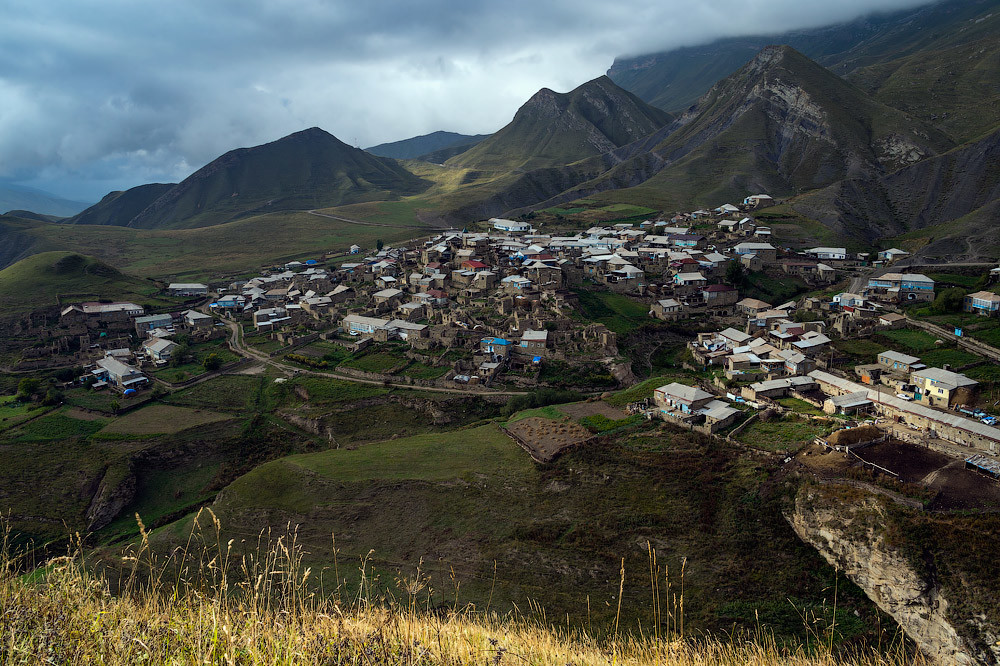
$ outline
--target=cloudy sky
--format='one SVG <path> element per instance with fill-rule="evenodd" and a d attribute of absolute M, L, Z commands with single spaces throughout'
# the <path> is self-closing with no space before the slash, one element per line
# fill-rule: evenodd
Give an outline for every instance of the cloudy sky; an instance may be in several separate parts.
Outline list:
<path fill-rule="evenodd" d="M 260 144 L 310 126 L 320 126 L 352 145 L 367 146 L 442 129 L 472 134 L 493 132 L 503 126 L 523 102 L 542 86 L 563 92 L 604 73 L 617 55 L 646 53 L 738 34 L 759 34 L 844 21 L 877 9 L 888 10 L 921 4 L 921 0 L 559 0 L 172 0 L 165 2 L 130 0 L 3 0 L 0 13 L 0 180 L 35 186 L 69 198 L 94 201 L 107 192 L 149 182 L 174 182 L 231 148 Z"/>

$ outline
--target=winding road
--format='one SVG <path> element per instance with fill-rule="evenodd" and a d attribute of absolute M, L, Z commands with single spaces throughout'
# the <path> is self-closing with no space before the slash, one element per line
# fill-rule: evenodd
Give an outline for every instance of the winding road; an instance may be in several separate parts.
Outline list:
<path fill-rule="evenodd" d="M 387 383 L 383 381 L 359 378 L 349 375 L 333 372 L 324 372 L 304 369 L 287 365 L 279 362 L 263 353 L 249 348 L 242 343 L 242 326 L 236 322 L 226 319 L 222 321 L 231 328 L 230 345 L 234 352 L 246 358 L 252 359 L 276 369 L 289 376 L 300 375 L 307 375 L 323 377 L 365 384 L 432 392 L 465 395 L 492 395 L 505 396 L 528 395 L 528 391 L 497 391 L 489 389 L 474 390 L 470 389 L 419 386 L 403 383 Z"/>

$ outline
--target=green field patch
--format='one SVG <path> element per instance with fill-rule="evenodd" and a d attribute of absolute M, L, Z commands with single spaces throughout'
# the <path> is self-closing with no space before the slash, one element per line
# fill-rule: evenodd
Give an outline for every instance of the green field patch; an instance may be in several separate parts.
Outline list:
<path fill-rule="evenodd" d="M 545 418 L 553 420 L 560 420 L 566 417 L 566 414 L 559 410 L 557 406 L 550 405 L 542 407 L 524 410 L 517 413 L 510 418 L 508 423 L 513 423 L 528 418 L 534 417 Z"/>
<path fill-rule="evenodd" d="M 581 213 L 589 209 L 582 207 L 564 208 L 556 207 L 551 207 L 540 212 L 549 213 L 555 215 L 571 215 Z"/>
<path fill-rule="evenodd" d="M 601 434 L 605 433 L 642 422 L 643 418 L 642 414 L 636 414 L 620 419 L 613 419 L 601 414 L 591 414 L 576 421 L 595 434 Z"/>
<path fill-rule="evenodd" d="M 350 482 L 374 479 L 440 481 L 462 478 L 474 472 L 485 474 L 501 474 L 509 471 L 530 469 L 532 463 L 519 447 L 495 426 L 491 424 L 468 429 L 423 435 L 369 444 L 354 450 L 334 450 L 313 454 L 296 455 L 284 459 L 283 463 L 301 467 L 341 482 Z"/>
<path fill-rule="evenodd" d="M 425 364 L 417 362 L 413 362 L 401 372 L 405 376 L 412 377 L 416 379 L 431 380 L 439 378 L 443 376 L 449 372 L 450 367 L 446 365 L 440 366 L 429 366 Z"/>
<path fill-rule="evenodd" d="M 945 364 L 949 364 L 954 369 L 981 360 L 981 357 L 961 349 L 953 348 L 945 349 L 934 349 L 921 354 L 921 361 L 929 366 L 936 367 L 941 367 Z"/>
<path fill-rule="evenodd" d="M 404 356 L 382 351 L 375 351 L 367 354 L 349 359 L 341 363 L 341 366 L 361 370 L 367 372 L 383 374 L 391 371 L 408 362 L 408 359 Z"/>
<path fill-rule="evenodd" d="M 198 376 L 206 372 L 205 368 L 199 363 L 192 362 L 174 366 L 167 366 L 151 371 L 150 374 L 164 381 L 171 383 L 179 383 Z"/>
<path fill-rule="evenodd" d="M 251 334 L 246 336 L 242 339 L 244 344 L 266 354 L 271 354 L 280 350 L 283 346 L 280 342 L 273 340 L 266 334 Z"/>
<path fill-rule="evenodd" d="M 1000 326 L 995 325 L 988 328 L 981 328 L 970 333 L 971 337 L 994 347 L 1000 347 Z"/>
<path fill-rule="evenodd" d="M 601 323 L 611 330 L 617 333 L 626 333 L 645 323 L 653 321 L 648 315 L 649 309 L 648 303 L 634 300 L 624 295 L 611 292 L 585 289 L 579 289 L 574 291 L 579 298 L 580 318 L 587 321 Z"/>
<path fill-rule="evenodd" d="M 44 413 L 46 408 L 37 403 L 29 402 L 21 402 L 16 400 L 16 396 L 5 396 L 0 398 L 0 430 L 5 430 L 15 426 L 24 421 Z"/>
<path fill-rule="evenodd" d="M 769 451 L 796 451 L 816 437 L 825 435 L 833 429 L 827 424 L 798 418 L 791 416 L 785 416 L 780 419 L 764 422 L 757 420 L 738 434 L 737 439 L 743 443 L 753 447 Z"/>
<path fill-rule="evenodd" d="M 22 442 L 43 442 L 48 441 L 82 439 L 86 438 L 102 429 L 107 421 L 103 419 L 91 420 L 78 419 L 70 417 L 61 412 L 57 412 L 22 424 L 6 432 L 5 436 L 15 441 Z"/>
<path fill-rule="evenodd" d="M 793 299 L 809 290 L 809 286 L 798 277 L 785 277 L 779 278 L 768 275 L 762 272 L 748 273 L 739 288 L 741 297 L 756 298 L 777 305 Z"/>
<path fill-rule="evenodd" d="M 330 378 L 312 377 L 299 377 L 290 382 L 274 385 L 273 391 L 284 395 L 284 402 L 300 397 L 294 389 L 300 387 L 307 401 L 313 404 L 332 404 L 353 401 L 386 394 L 390 390 L 380 386 Z"/>
<path fill-rule="evenodd" d="M 776 402 L 780 405 L 797 413 L 822 416 L 824 413 L 821 409 L 803 400 L 792 397 L 778 398 Z"/>
<path fill-rule="evenodd" d="M 240 410 L 244 409 L 251 405 L 263 378 L 249 375 L 227 375 L 217 377 L 197 385 L 172 393 L 163 400 L 171 404 L 199 407 L 203 406 L 221 409 Z"/>
<path fill-rule="evenodd" d="M 833 341 L 833 346 L 840 352 L 848 355 L 857 363 L 872 363 L 876 362 L 878 354 L 887 350 L 885 344 L 866 339 L 838 339 Z"/>
<path fill-rule="evenodd" d="M 938 338 L 923 330 L 905 329 L 885 331 L 881 333 L 882 337 L 886 338 L 893 342 L 910 351 L 917 352 L 923 352 L 935 349 L 935 343 Z"/>
<path fill-rule="evenodd" d="M 930 273 L 926 275 L 934 280 L 937 285 L 952 286 L 956 286 L 971 289 L 976 287 L 980 280 L 980 276 L 973 276 L 950 273 Z"/>
<path fill-rule="evenodd" d="M 215 412 L 160 404 L 155 404 L 131 412 L 117 419 L 100 430 L 98 434 L 121 435 L 134 435 L 171 434 L 206 424 L 231 418 L 227 415 Z"/>

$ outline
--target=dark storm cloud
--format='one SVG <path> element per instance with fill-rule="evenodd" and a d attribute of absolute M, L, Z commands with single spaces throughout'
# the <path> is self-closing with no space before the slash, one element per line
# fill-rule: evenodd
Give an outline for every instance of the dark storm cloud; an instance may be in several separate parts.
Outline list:
<path fill-rule="evenodd" d="M 4 29 L 0 53 L 0 179 L 25 181 L 68 196 L 96 198 L 106 190 L 153 181 L 177 180 L 228 149 L 268 141 L 308 126 L 319 125 L 346 141 L 364 146 L 441 129 L 471 133 L 492 132 L 507 122 L 518 106 L 541 86 L 565 91 L 604 72 L 616 55 L 656 51 L 729 35 L 774 32 L 846 20 L 876 9 L 886 10 L 921 4 L 912 0 L 850 0 L 838 3 L 792 0 L 617 1 L 515 0 L 322 2 L 315 0 L 179 1 L 163 3 L 116 0 L 100 2 L 12 1 L 0 8 Z"/>

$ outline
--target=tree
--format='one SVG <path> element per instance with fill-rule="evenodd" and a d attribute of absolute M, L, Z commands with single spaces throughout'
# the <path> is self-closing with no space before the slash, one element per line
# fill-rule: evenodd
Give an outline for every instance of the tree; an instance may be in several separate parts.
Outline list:
<path fill-rule="evenodd" d="M 202 364 L 205 369 L 209 371 L 214 371 L 219 369 L 222 365 L 222 359 L 215 353 L 211 353 L 204 359 Z"/>
<path fill-rule="evenodd" d="M 54 388 L 50 388 L 46 393 L 44 398 L 42 404 L 46 406 L 53 406 L 61 403 L 63 398 L 63 394 Z"/>
<path fill-rule="evenodd" d="M 383 249 L 384 245 L 384 241 L 381 239 L 377 239 L 376 243 L 376 247 L 377 251 L 381 251 Z"/>
<path fill-rule="evenodd" d="M 188 346 L 184 343 L 180 343 L 172 350 L 169 365 L 172 367 L 179 367 L 185 363 L 189 350 Z"/>
<path fill-rule="evenodd" d="M 934 314 L 943 314 L 961 311 L 965 295 L 965 290 L 958 287 L 952 287 L 941 291 L 937 295 L 930 308 Z"/>
<path fill-rule="evenodd" d="M 40 382 L 37 378 L 25 378 L 19 381 L 17 394 L 18 400 L 28 400 L 39 390 Z"/>
<path fill-rule="evenodd" d="M 744 268 L 741 262 L 737 261 L 731 261 L 726 265 L 725 281 L 734 286 L 738 286 L 742 284 L 745 278 Z"/>

